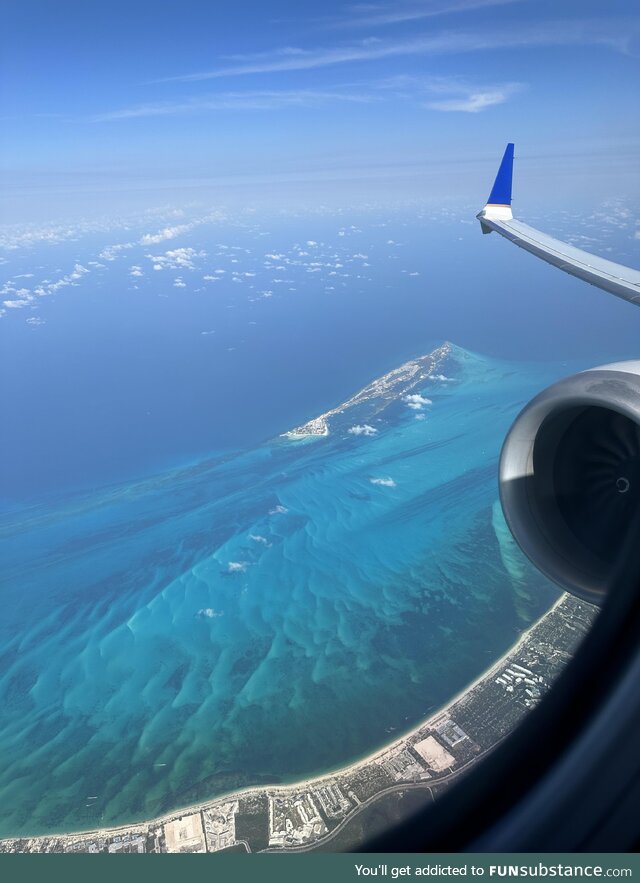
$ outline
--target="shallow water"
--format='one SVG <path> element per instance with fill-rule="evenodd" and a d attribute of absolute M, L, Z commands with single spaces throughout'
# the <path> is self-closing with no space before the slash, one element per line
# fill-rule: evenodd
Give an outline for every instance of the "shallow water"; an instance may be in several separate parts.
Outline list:
<path fill-rule="evenodd" d="M 442 704 L 483 671 L 556 597 L 555 590 L 520 559 L 497 511 L 496 463 L 504 435 L 520 404 L 567 367 L 518 365 L 480 357 L 454 347 L 435 372 L 411 391 L 432 404 L 397 396 L 380 410 L 347 411 L 332 419 L 329 437 L 293 442 L 281 439 L 141 481 L 14 510 L 4 521 L 2 548 L 5 570 L 0 696 L 4 711 L 0 739 L 2 801 L 0 831 L 4 836 L 123 823 L 251 783 L 285 781 L 344 764 L 380 746 Z M 348 430 L 364 424 L 376 432 L 355 435 Z"/>
<path fill-rule="evenodd" d="M 3 315 L 0 330 L 3 432 L 0 443 L 0 547 L 3 614 L 0 622 L 0 836 L 79 829 L 140 819 L 251 783 L 289 781 L 350 762 L 408 730 L 483 672 L 557 596 L 515 548 L 497 505 L 497 458 L 507 428 L 520 407 L 547 383 L 580 367 L 637 355 L 637 331 L 630 306 L 563 275 L 493 237 L 480 235 L 471 208 L 462 214 L 374 211 L 355 217 L 321 215 L 197 226 L 191 234 L 150 249 L 138 229 L 5 253 L 3 268 L 17 290 L 64 277 L 81 261 L 81 279 Z M 405 401 L 402 389 L 381 409 L 371 402 L 332 417 L 329 437 L 291 443 L 276 436 L 354 395 L 361 386 L 446 337 L 487 357 L 458 348 L 410 394 L 430 399 Z M 625 261 L 634 231 L 600 224 L 601 245 Z M 552 232 L 563 237 L 577 219 L 565 217 Z"/>

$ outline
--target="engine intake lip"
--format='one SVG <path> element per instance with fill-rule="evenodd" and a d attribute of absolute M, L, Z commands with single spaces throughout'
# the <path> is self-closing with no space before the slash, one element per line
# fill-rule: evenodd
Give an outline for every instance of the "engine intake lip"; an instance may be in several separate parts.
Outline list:
<path fill-rule="evenodd" d="M 517 417 L 505 440 L 500 457 L 499 481 L 501 502 L 506 521 L 518 545 L 538 569 L 563 588 L 591 603 L 602 604 L 606 595 L 627 537 L 631 512 L 640 507 L 640 482 L 633 478 L 640 462 L 636 449 L 640 452 L 640 360 L 598 367 L 566 378 L 551 386 L 534 398 Z M 587 447 L 594 444 L 598 426 L 610 429 L 611 438 L 622 429 L 629 437 L 639 439 L 635 451 L 620 469 L 612 462 L 610 478 L 606 475 L 608 495 L 616 497 L 615 509 L 581 506 L 580 488 L 575 478 L 580 472 L 566 478 L 573 451 L 578 459 L 593 454 Z M 589 503 L 589 494 L 582 495 Z"/>

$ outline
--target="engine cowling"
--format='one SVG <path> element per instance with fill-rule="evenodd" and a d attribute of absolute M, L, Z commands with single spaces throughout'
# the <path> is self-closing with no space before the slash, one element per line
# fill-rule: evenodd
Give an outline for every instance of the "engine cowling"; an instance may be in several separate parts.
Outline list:
<path fill-rule="evenodd" d="M 500 460 L 500 496 L 506 520 L 518 545 L 539 570 L 565 589 L 591 603 L 602 604 L 628 542 L 630 529 L 640 511 L 640 360 L 602 366 L 565 378 L 537 395 L 518 416 L 505 439 Z"/>

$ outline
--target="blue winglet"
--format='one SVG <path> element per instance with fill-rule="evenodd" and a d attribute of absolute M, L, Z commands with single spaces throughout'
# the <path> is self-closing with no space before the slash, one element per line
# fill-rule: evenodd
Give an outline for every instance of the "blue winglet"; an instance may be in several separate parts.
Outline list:
<path fill-rule="evenodd" d="M 512 201 L 512 179 L 513 169 L 514 147 L 514 143 L 509 143 L 506 148 L 492 189 L 487 202 L 488 205 L 499 205 L 510 206 Z"/>

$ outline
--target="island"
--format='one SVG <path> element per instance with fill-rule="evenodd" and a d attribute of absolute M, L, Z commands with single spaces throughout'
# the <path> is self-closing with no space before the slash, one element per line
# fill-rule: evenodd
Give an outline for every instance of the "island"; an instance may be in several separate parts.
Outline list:
<path fill-rule="evenodd" d="M 408 361 L 367 385 L 350 398 L 336 407 L 287 432 L 283 433 L 281 437 L 291 440 L 298 440 L 329 435 L 331 419 L 353 409 L 357 409 L 357 419 L 370 419 L 385 408 L 390 402 L 405 398 L 426 381 L 445 381 L 449 380 L 439 370 L 443 362 L 455 352 L 462 352 L 450 342 L 445 342 L 429 353 L 419 358 Z"/>

